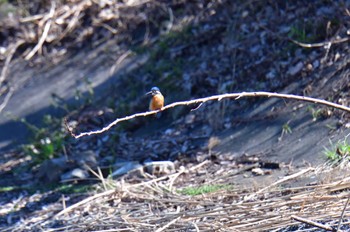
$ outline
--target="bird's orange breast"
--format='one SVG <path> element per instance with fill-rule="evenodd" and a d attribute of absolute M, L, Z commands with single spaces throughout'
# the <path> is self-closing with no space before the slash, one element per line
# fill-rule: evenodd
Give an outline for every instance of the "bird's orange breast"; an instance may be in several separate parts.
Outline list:
<path fill-rule="evenodd" d="M 150 110 L 157 110 L 161 109 L 164 105 L 164 99 L 163 95 L 159 94 L 153 96 L 149 106 Z"/>

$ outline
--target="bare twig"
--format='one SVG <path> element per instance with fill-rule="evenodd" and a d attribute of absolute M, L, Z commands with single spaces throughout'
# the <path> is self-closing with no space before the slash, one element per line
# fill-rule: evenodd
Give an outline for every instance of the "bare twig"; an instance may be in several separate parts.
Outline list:
<path fill-rule="evenodd" d="M 175 223 L 179 218 L 180 220 L 180 217 L 178 217 L 174 219 L 162 227 L 156 230 L 156 232 L 162 232 L 163 231 L 171 225 Z"/>
<path fill-rule="evenodd" d="M 334 231 L 334 229 L 332 227 L 318 223 L 307 219 L 303 218 L 293 215 L 290 217 L 293 218 L 295 220 L 311 225 L 315 227 L 316 227 L 329 231 Z"/>
<path fill-rule="evenodd" d="M 52 3 L 50 11 L 48 15 L 48 18 L 43 31 L 42 35 L 37 44 L 32 50 L 25 58 L 25 60 L 29 60 L 40 50 L 46 39 L 52 23 L 52 19 L 54 15 L 56 6 L 56 2 L 54 1 L 52 1 Z"/>
<path fill-rule="evenodd" d="M 203 104 L 204 103 L 200 103 L 198 106 L 192 109 L 191 110 L 191 111 L 195 111 L 199 109 Z"/>
<path fill-rule="evenodd" d="M 70 12 L 67 13 L 60 17 L 58 20 L 60 20 L 64 21 L 64 20 L 72 15 L 71 19 L 70 19 L 68 24 L 64 31 L 63 31 L 59 37 L 55 42 L 59 42 L 60 41 L 73 31 L 76 26 L 78 26 L 79 21 L 81 13 L 84 11 L 86 7 L 90 5 L 89 1 L 83 1 L 73 7 Z"/>
<path fill-rule="evenodd" d="M 350 198 L 349 196 L 345 204 L 340 217 L 337 228 L 336 232 L 340 231 L 340 228 L 342 224 L 342 221 L 344 217 L 345 211 L 349 203 L 350 199 Z"/>
<path fill-rule="evenodd" d="M 84 166 L 94 175 L 100 180 L 103 186 L 105 191 L 107 191 L 107 189 L 106 180 L 104 178 L 100 168 L 98 167 L 97 166 L 98 173 L 95 172 L 92 168 L 87 165 Z"/>
<path fill-rule="evenodd" d="M 24 18 L 20 18 L 19 21 L 21 23 L 26 23 L 34 21 L 41 20 L 44 16 L 44 14 L 39 14 L 37 15 L 32 15 Z"/>
<path fill-rule="evenodd" d="M 10 45 L 8 49 L 9 52 L 8 53 L 3 67 L 0 76 L 0 87 L 4 81 L 5 81 L 7 73 L 7 71 L 10 65 L 10 63 L 16 51 L 19 46 L 25 43 L 25 41 L 21 39 L 14 44 L 15 45 Z M 1 113 L 8 103 L 14 92 L 14 88 L 13 87 L 9 87 L 8 93 L 6 95 L 3 102 L 0 105 L 0 113 Z"/>
<path fill-rule="evenodd" d="M 5 108 L 8 103 L 10 99 L 13 94 L 14 90 L 11 86 L 7 94 L 4 99 L 4 100 L 0 105 L 0 114 L 4 108 Z"/>
<path fill-rule="evenodd" d="M 62 199 L 62 206 L 65 211 L 66 208 L 66 202 L 64 194 L 63 193 L 61 197 Z"/>
<path fill-rule="evenodd" d="M 129 50 L 127 51 L 120 56 L 115 63 L 111 68 L 109 72 L 110 75 L 112 75 L 115 71 L 118 66 L 128 57 L 133 53 L 131 52 L 133 51 Z"/>
<path fill-rule="evenodd" d="M 5 81 L 8 68 L 9 68 L 9 65 L 18 47 L 24 43 L 26 41 L 22 40 L 17 41 L 14 45 L 10 45 L 8 49 L 9 52 L 8 53 L 6 57 L 6 59 L 0 75 L 0 87 L 4 81 Z"/>
<path fill-rule="evenodd" d="M 200 231 L 196 223 L 195 222 L 191 222 L 195 228 L 196 230 L 196 232 L 199 232 Z"/>
<path fill-rule="evenodd" d="M 66 123 L 67 130 L 70 132 L 73 137 L 78 138 L 95 134 L 99 134 L 109 130 L 111 128 L 117 124 L 121 122 L 130 120 L 139 117 L 144 117 L 150 115 L 156 114 L 159 112 L 178 106 L 185 105 L 189 105 L 208 102 L 209 101 L 219 101 L 223 99 L 230 98 L 239 99 L 245 97 L 266 97 L 270 98 L 273 97 L 280 98 L 291 99 L 309 102 L 324 105 L 338 109 L 348 112 L 350 112 L 350 108 L 336 103 L 334 103 L 321 99 L 290 94 L 283 94 L 268 92 L 244 92 L 240 93 L 230 93 L 218 95 L 186 101 L 176 102 L 168 105 L 159 110 L 145 112 L 141 113 L 137 113 L 123 118 L 119 118 L 115 120 L 111 123 L 102 129 L 88 132 L 84 132 L 77 135 L 72 132 L 72 128 L 69 128 L 68 124 Z"/>
<path fill-rule="evenodd" d="M 307 48 L 324 47 L 328 47 L 330 43 L 331 44 L 334 44 L 341 43 L 349 41 L 350 38 L 348 37 L 344 38 L 336 39 L 335 40 L 323 42 L 317 43 L 308 44 L 310 43 L 303 43 L 292 39 L 288 39 L 292 42 L 302 47 Z"/>

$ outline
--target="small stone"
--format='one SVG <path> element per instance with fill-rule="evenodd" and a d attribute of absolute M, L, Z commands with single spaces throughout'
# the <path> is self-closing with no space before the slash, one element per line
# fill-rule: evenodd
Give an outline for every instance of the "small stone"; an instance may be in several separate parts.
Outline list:
<path fill-rule="evenodd" d="M 335 55 L 334 60 L 334 62 L 338 61 L 341 56 L 338 51 Z"/>
<path fill-rule="evenodd" d="M 227 129 L 231 128 L 232 127 L 232 123 L 230 122 L 225 122 L 224 124 L 224 128 Z"/>
<path fill-rule="evenodd" d="M 146 162 L 144 165 L 144 169 L 146 172 L 155 176 L 159 176 L 171 174 L 175 172 L 175 166 L 173 162 L 169 161 L 154 161 L 150 162 Z"/>
<path fill-rule="evenodd" d="M 266 78 L 269 79 L 274 79 L 276 76 L 276 70 L 274 69 L 272 70 L 266 74 Z"/>
<path fill-rule="evenodd" d="M 320 61 L 319 60 L 315 60 L 312 64 L 314 69 L 318 68 L 320 65 Z"/>
<path fill-rule="evenodd" d="M 243 11 L 242 14 L 242 18 L 246 18 L 249 14 L 249 12 L 247 11 Z"/>
<path fill-rule="evenodd" d="M 310 63 L 309 62 L 306 66 L 306 68 L 308 71 L 312 71 L 313 69 L 313 65 Z"/>
<path fill-rule="evenodd" d="M 194 114 L 190 114 L 186 116 L 185 119 L 185 124 L 192 124 L 193 123 L 195 119 L 195 115 Z"/>
<path fill-rule="evenodd" d="M 169 135 L 173 134 L 174 130 L 174 129 L 169 128 L 165 130 L 164 134 L 169 136 Z"/>
<path fill-rule="evenodd" d="M 0 47 L 0 53 L 1 55 L 5 55 L 5 54 L 7 50 L 5 47 Z"/>
<path fill-rule="evenodd" d="M 83 170 L 79 168 L 76 168 L 62 175 L 61 176 L 61 180 L 65 180 L 78 179 L 84 179 L 88 178 L 89 175 L 88 174 L 86 170 Z"/>
<path fill-rule="evenodd" d="M 296 65 L 288 69 L 290 70 L 286 71 L 288 72 L 286 73 L 292 76 L 296 75 L 297 74 L 301 71 L 303 67 L 303 63 L 302 62 L 298 62 Z"/>
<path fill-rule="evenodd" d="M 260 168 L 254 168 L 253 170 L 252 168 L 252 172 L 254 175 L 261 176 L 259 175 L 263 175 L 266 173 Z"/>

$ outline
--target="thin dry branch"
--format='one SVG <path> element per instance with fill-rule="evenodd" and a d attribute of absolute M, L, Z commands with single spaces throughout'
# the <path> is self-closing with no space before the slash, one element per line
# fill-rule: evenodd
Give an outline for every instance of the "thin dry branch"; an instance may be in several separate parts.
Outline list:
<path fill-rule="evenodd" d="M 179 219 L 181 218 L 179 217 L 176 218 L 165 225 L 159 229 L 156 230 L 156 232 L 161 232 L 168 228 L 169 226 L 173 224 Z"/>
<path fill-rule="evenodd" d="M 349 203 L 350 199 L 350 198 L 349 196 L 345 204 L 343 209 L 338 223 L 337 230 L 336 230 L 337 232 L 340 231 L 340 227 L 341 227 L 345 212 L 346 209 Z"/>
<path fill-rule="evenodd" d="M 293 215 L 290 217 L 293 218 L 295 220 L 311 225 L 315 227 L 323 229 L 329 231 L 334 231 L 332 227 L 318 223 L 307 219 L 303 218 Z"/>
<path fill-rule="evenodd" d="M 42 47 L 46 39 L 52 23 L 52 19 L 54 15 L 56 6 L 56 2 L 54 1 L 52 1 L 52 3 L 50 11 L 47 17 L 48 18 L 43 31 L 42 35 L 37 44 L 32 50 L 25 58 L 25 60 L 30 60 Z"/>
<path fill-rule="evenodd" d="M 80 2 L 78 5 L 74 6 L 73 7 L 69 12 L 67 12 L 57 19 L 59 21 L 67 21 L 67 18 L 70 17 L 72 18 L 69 21 L 68 19 L 68 24 L 64 31 L 61 34 L 56 40 L 55 42 L 59 42 L 60 41 L 64 38 L 70 33 L 78 26 L 81 13 L 90 5 L 90 1 L 82 1 L 84 2 Z"/>
<path fill-rule="evenodd" d="M 186 101 L 177 102 L 167 105 L 159 110 L 145 112 L 141 113 L 137 113 L 132 115 L 117 119 L 102 129 L 88 132 L 84 132 L 77 135 L 73 133 L 72 128 L 69 127 L 67 123 L 65 124 L 67 129 L 73 137 L 78 138 L 95 134 L 99 134 L 107 131 L 117 124 L 121 122 L 130 120 L 139 117 L 144 117 L 150 115 L 173 108 L 177 106 L 186 105 L 198 104 L 202 104 L 209 101 L 220 101 L 227 98 L 233 98 L 237 100 L 244 97 L 266 97 L 270 98 L 273 97 L 280 98 L 291 99 L 309 102 L 316 104 L 319 104 L 338 109 L 348 112 L 350 112 L 350 108 L 336 103 L 334 103 L 321 99 L 290 94 L 284 94 L 268 92 L 244 92 L 240 93 L 231 93 L 216 95 L 208 97 L 202 98 Z"/>
<path fill-rule="evenodd" d="M 7 73 L 7 71 L 9 67 L 11 61 L 14 55 L 17 50 L 17 48 L 21 45 L 25 43 L 25 41 L 23 40 L 19 40 L 14 44 L 9 46 L 8 51 L 8 53 L 6 58 L 5 63 L 2 69 L 0 76 L 0 87 L 4 81 L 5 81 Z"/>
<path fill-rule="evenodd" d="M 0 105 L 0 114 L 4 108 L 5 108 L 13 94 L 14 90 L 11 86 L 10 88 L 4 99 L 4 100 Z"/>
<path fill-rule="evenodd" d="M 336 44 L 345 42 L 349 41 L 350 38 L 346 37 L 347 38 L 334 39 L 336 40 L 331 41 L 316 43 L 304 43 L 291 39 L 289 40 L 292 42 L 302 47 L 307 48 L 324 47 L 330 46 L 328 45 L 331 44 Z"/>

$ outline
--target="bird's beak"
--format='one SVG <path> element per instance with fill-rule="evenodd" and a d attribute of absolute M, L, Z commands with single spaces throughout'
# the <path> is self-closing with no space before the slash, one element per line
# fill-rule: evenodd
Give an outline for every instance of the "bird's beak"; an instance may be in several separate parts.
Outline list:
<path fill-rule="evenodd" d="M 152 93 L 152 91 L 150 91 L 145 94 L 146 95 L 151 95 Z"/>

